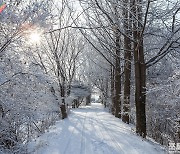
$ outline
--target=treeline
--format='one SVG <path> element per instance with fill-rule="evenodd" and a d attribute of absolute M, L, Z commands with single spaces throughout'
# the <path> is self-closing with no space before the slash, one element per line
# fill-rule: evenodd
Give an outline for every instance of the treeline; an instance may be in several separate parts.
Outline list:
<path fill-rule="evenodd" d="M 179 1 L 168 1 L 164 0 L 160 1 L 142 0 L 86 0 L 80 2 L 86 21 L 86 28 L 80 30 L 82 34 L 91 45 L 94 51 L 98 54 L 98 58 L 92 59 L 93 66 L 89 67 L 87 74 L 91 80 L 100 90 L 102 94 L 101 98 L 105 106 L 109 106 L 113 114 L 124 122 L 129 124 L 130 122 L 136 124 L 136 133 L 145 138 L 147 135 L 152 137 L 162 144 L 168 144 L 168 142 L 174 142 L 178 143 L 179 139 L 179 111 L 179 95 L 172 94 L 172 93 L 168 86 L 173 87 L 175 80 L 168 84 L 173 75 L 177 77 L 178 64 L 180 47 L 180 25 L 178 17 L 180 13 Z M 179 94 L 179 85 L 173 89 Z M 162 95 L 168 95 L 168 97 L 162 99 Z M 168 118 L 173 124 L 167 124 Z M 172 126 L 174 131 L 168 131 Z M 168 82 L 167 86 L 163 85 Z"/>

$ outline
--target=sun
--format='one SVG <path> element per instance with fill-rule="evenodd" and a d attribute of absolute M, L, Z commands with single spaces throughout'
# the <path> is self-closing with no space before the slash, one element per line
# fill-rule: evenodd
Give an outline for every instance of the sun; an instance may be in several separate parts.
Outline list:
<path fill-rule="evenodd" d="M 41 39 L 41 34 L 37 32 L 31 32 L 29 35 L 29 42 L 35 44 L 40 43 Z"/>

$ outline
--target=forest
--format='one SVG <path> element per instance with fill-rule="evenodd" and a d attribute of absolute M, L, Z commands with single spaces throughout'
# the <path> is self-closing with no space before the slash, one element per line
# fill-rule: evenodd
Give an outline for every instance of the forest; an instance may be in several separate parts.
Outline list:
<path fill-rule="evenodd" d="M 0 107 L 0 150 L 3 153 L 27 153 L 26 149 L 29 142 L 42 134 L 59 120 L 68 118 L 72 108 L 77 108 L 83 105 L 90 105 L 93 93 L 98 93 L 98 98 L 97 102 L 102 103 L 105 109 L 117 118 L 121 119 L 124 123 L 134 125 L 136 134 L 143 138 L 151 138 L 162 145 L 168 147 L 170 143 L 180 144 L 180 0 L 50 0 L 8 0 L 4 1 L 0 1 Z"/>

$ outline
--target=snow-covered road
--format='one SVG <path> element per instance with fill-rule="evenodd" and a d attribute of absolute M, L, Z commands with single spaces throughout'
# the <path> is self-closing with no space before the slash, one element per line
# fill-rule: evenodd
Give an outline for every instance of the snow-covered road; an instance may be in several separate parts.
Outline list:
<path fill-rule="evenodd" d="M 72 110 L 70 115 L 67 119 L 57 122 L 55 126 L 51 127 L 49 131 L 40 137 L 34 142 L 30 144 L 29 148 L 30 150 L 34 149 L 33 153 L 38 154 L 165 154 L 166 152 L 158 145 L 154 143 L 146 141 L 139 137 L 134 134 L 129 125 L 125 124 L 105 111 L 104 110 L 101 104 L 94 103 L 90 106 L 84 108 L 76 109 Z"/>

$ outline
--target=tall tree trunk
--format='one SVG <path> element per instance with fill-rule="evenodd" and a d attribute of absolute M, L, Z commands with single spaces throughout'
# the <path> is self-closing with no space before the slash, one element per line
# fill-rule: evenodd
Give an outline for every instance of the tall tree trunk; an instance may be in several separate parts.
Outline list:
<path fill-rule="evenodd" d="M 115 41 L 116 39 L 115 43 L 116 42 L 115 46 L 116 44 L 115 54 L 116 52 L 115 61 L 115 103 L 114 101 L 115 105 L 115 117 L 121 118 L 121 74 L 120 59 L 120 34 L 118 30 L 118 26 L 115 32 Z"/>
<path fill-rule="evenodd" d="M 115 84 L 114 77 L 114 68 L 115 67 L 111 66 L 111 94 L 112 104 L 111 111 L 114 116 L 115 114 L 115 93 L 114 82 Z"/>
<path fill-rule="evenodd" d="M 142 30 L 143 28 L 141 23 L 142 21 L 142 11 L 141 0 L 138 0 L 138 4 L 137 2 L 135 3 L 133 11 L 134 15 L 136 15 L 136 19 L 134 19 L 133 28 L 134 26 L 134 40 L 138 43 L 134 43 L 134 54 L 135 72 L 135 94 L 136 112 L 136 133 L 145 138 L 146 136 L 146 114 L 145 110 L 146 98 L 146 67 L 144 57 L 144 52 L 143 43 Z M 138 19 L 138 22 L 134 20 Z"/>
<path fill-rule="evenodd" d="M 67 114 L 65 102 L 65 80 L 63 77 L 62 81 L 63 79 L 61 86 L 61 95 L 62 103 L 60 107 L 62 115 L 62 119 L 63 119 L 67 118 Z"/>
<path fill-rule="evenodd" d="M 139 48 L 140 49 L 135 49 L 134 53 L 135 67 L 135 94 L 136 112 L 136 132 L 141 136 L 146 137 L 146 114 L 145 110 L 146 98 L 146 71 L 143 54 L 143 43 L 141 40 L 141 44 Z"/>
<path fill-rule="evenodd" d="M 107 105 L 108 93 L 109 86 L 108 85 L 108 79 L 106 79 L 105 82 L 105 86 L 103 94 L 104 96 L 104 106 L 106 109 Z"/>
<path fill-rule="evenodd" d="M 124 27 L 126 35 L 125 37 L 124 35 L 124 56 L 125 60 L 124 71 L 124 97 L 123 108 L 122 121 L 129 124 L 129 120 L 130 104 L 130 87 L 131 69 L 131 51 L 132 53 L 131 45 L 131 41 L 129 37 L 131 36 L 132 32 L 132 27 L 131 16 L 129 12 L 129 11 L 131 7 L 127 7 L 132 5 L 128 4 L 131 2 L 128 0 L 124 0 L 124 4 L 126 4 L 127 8 L 124 8 L 123 12 L 124 20 Z"/>

